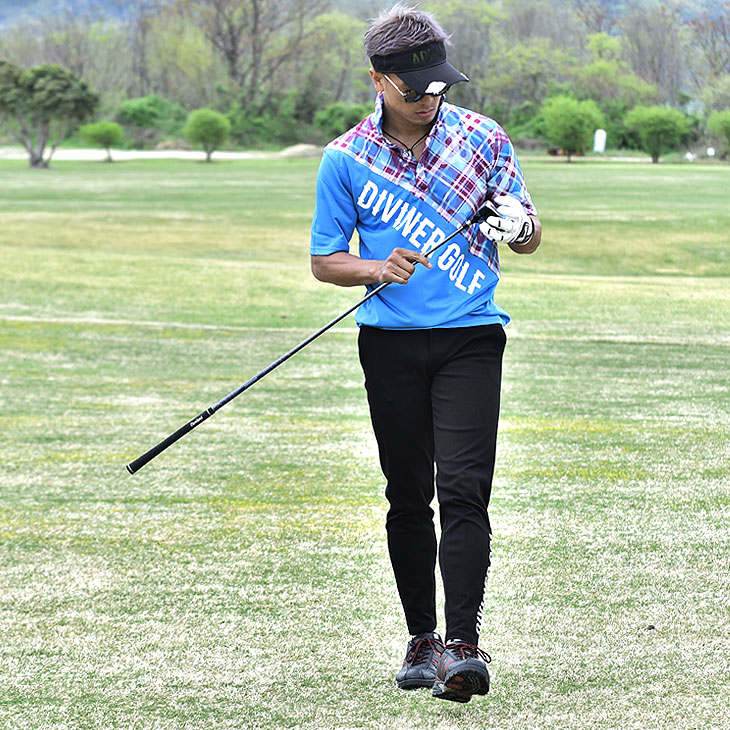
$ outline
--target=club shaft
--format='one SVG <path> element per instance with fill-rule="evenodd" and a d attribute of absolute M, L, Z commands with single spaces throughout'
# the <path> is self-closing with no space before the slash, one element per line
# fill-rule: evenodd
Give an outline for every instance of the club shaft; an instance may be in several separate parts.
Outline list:
<path fill-rule="evenodd" d="M 273 370 L 293 356 L 345 318 L 365 302 L 383 290 L 390 283 L 383 283 L 371 291 L 362 299 L 322 327 L 247 381 L 219 401 L 209 409 L 214 413 L 222 407 L 256 383 Z"/>
<path fill-rule="evenodd" d="M 127 471 L 131 474 L 135 473 L 174 443 L 201 424 L 221 408 L 234 399 L 341 321 L 367 301 L 381 292 L 393 282 L 383 282 L 370 291 L 361 299 L 262 370 L 216 403 L 208 408 L 136 459 L 126 465 Z M 429 256 L 457 235 L 463 232 L 480 218 L 477 217 L 466 223 L 454 232 L 432 247 L 425 255 Z"/>

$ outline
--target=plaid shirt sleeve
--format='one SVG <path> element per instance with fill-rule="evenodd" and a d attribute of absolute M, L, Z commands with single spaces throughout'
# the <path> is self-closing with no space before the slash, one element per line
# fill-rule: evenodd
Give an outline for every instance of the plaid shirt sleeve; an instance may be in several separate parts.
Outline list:
<path fill-rule="evenodd" d="M 501 128 L 497 126 L 491 146 L 494 154 L 494 162 L 487 185 L 488 198 L 492 199 L 499 195 L 508 194 L 518 198 L 529 215 L 537 215 L 537 211 L 527 189 L 514 147 L 506 134 Z"/>
<path fill-rule="evenodd" d="M 486 195 L 481 204 L 500 195 L 507 194 L 519 199 L 528 215 L 537 216 L 537 210 L 527 189 L 522 171 L 513 145 L 505 131 L 495 123 L 485 143 L 490 152 L 485 157 L 487 170 Z M 469 251 L 487 261 L 488 265 L 497 273 L 499 273 L 498 245 L 484 235 L 480 227 L 475 227 L 470 233 Z"/>

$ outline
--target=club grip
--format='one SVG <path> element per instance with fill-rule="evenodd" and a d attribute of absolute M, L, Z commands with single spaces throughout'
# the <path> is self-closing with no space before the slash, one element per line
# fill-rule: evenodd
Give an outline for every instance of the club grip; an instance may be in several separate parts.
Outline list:
<path fill-rule="evenodd" d="M 125 466 L 130 475 L 135 473 L 153 459 L 181 438 L 210 417 L 215 412 L 212 408 L 208 408 L 179 429 L 136 459 Z"/>

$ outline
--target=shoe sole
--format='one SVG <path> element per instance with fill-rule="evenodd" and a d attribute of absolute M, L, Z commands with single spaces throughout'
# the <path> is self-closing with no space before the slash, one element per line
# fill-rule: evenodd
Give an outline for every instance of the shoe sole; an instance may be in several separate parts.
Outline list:
<path fill-rule="evenodd" d="M 473 695 L 486 695 L 489 690 L 489 675 L 482 672 L 467 668 L 443 679 L 434 681 L 432 692 L 433 696 L 441 699 L 463 703 L 469 702 Z"/>
<path fill-rule="evenodd" d="M 433 687 L 435 680 L 412 679 L 396 683 L 399 689 L 407 690 L 422 689 L 429 689 Z"/>

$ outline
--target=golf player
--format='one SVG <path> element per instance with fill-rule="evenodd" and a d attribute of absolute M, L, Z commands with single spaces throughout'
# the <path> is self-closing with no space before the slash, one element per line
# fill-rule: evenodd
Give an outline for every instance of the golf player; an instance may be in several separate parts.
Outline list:
<path fill-rule="evenodd" d="M 494 466 L 500 398 L 501 368 L 508 314 L 493 301 L 499 277 L 498 243 L 521 255 L 534 252 L 540 243 L 541 228 L 510 139 L 494 120 L 447 102 L 444 94 L 455 84 L 469 79 L 445 60 L 448 37 L 431 14 L 399 4 L 373 21 L 364 37 L 377 97 L 374 112 L 326 147 L 319 171 L 311 240 L 311 266 L 316 279 L 342 286 L 393 284 L 358 308 L 359 353 L 389 506 L 386 523 L 388 549 L 411 640 L 396 681 L 401 689 L 428 687 L 436 697 L 463 703 L 489 690 L 488 655 L 478 646 L 490 552 L 489 502 Z M 438 557 L 445 598 L 445 634 L 437 633 L 435 572 Z M 489 201 L 497 211 L 446 243 L 445 239 L 467 222 Z M 437 541 L 433 513 L 434 481 L 438 499 L 441 534 Z M 350 241 L 357 230 L 357 253 L 350 252 Z"/>

